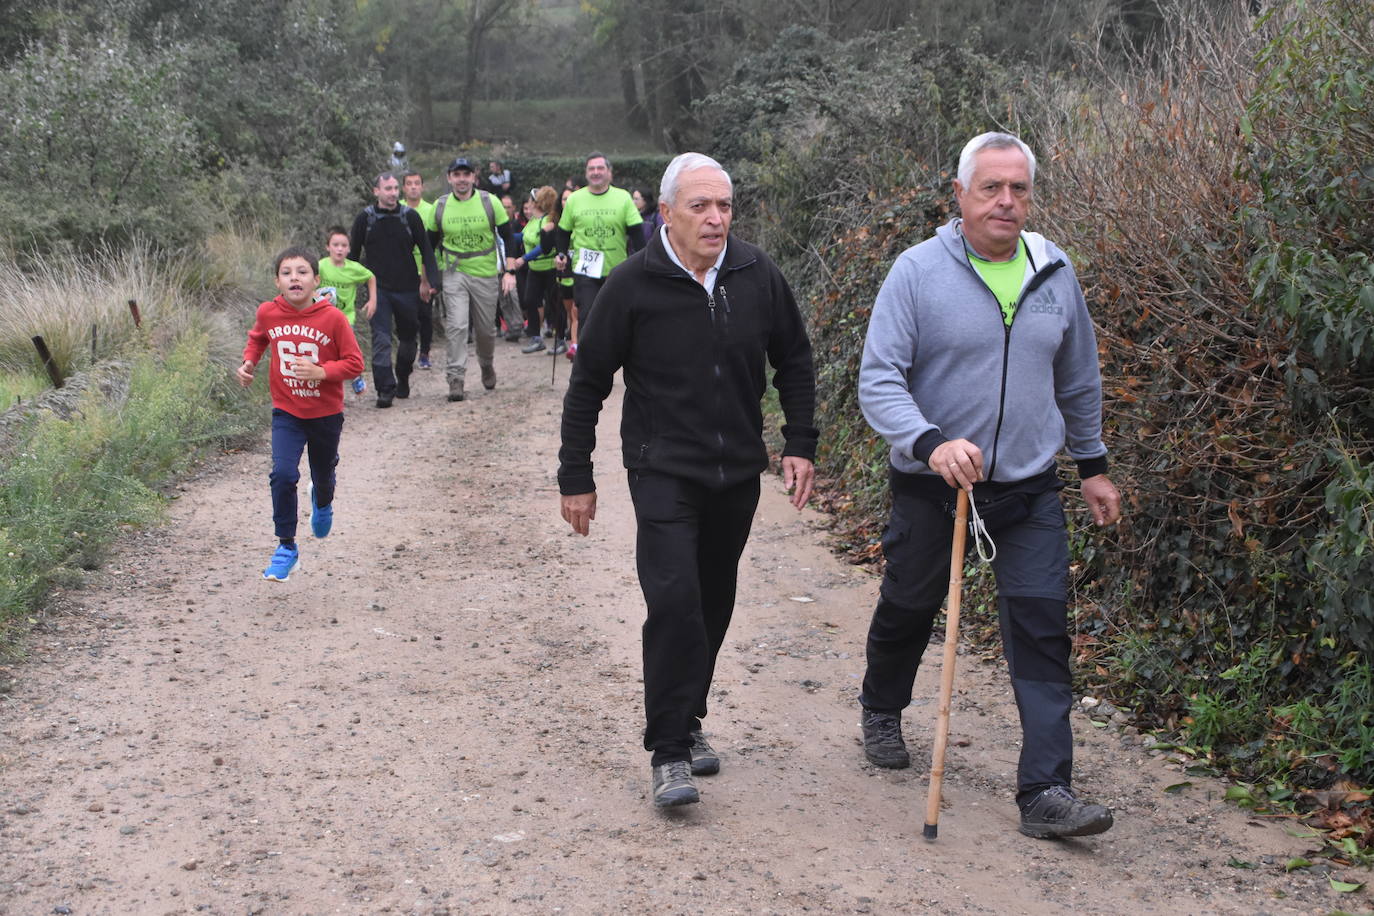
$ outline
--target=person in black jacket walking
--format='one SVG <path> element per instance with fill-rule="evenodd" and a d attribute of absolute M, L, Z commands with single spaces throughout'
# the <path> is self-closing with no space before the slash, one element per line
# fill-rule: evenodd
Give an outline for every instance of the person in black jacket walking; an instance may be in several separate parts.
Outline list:
<path fill-rule="evenodd" d="M 420 306 L 430 301 L 433 292 L 441 283 L 430 236 L 419 213 L 400 202 L 400 184 L 394 173 L 384 172 L 375 178 L 373 190 L 376 202 L 359 213 L 351 226 L 349 259 L 360 261 L 377 276 L 377 303 L 370 322 L 372 342 L 372 366 L 378 408 L 390 408 L 394 398 L 409 398 L 409 380 L 416 356 Z M 393 319 L 397 338 L 394 368 L 391 345 Z M 418 248 L 425 271 L 417 270 L 414 252 Z"/>
<path fill-rule="evenodd" d="M 660 209 L 665 226 L 609 275 L 583 331 L 562 414 L 559 478 L 562 516 L 577 534 L 586 535 L 597 510 L 591 459 L 597 418 L 618 369 L 624 372 L 622 450 L 637 521 L 636 560 L 648 615 L 642 631 L 646 714 L 644 747 L 652 752 L 653 804 L 666 807 L 700 801 L 692 776 L 718 772 L 721 763 L 701 731 L 715 662 L 733 611 L 738 566 L 760 494 L 760 475 L 768 466 L 760 403 L 767 385 L 766 364 L 771 364 L 784 418 L 782 472 L 794 506 L 801 510 L 811 495 L 818 432 L 814 425 L 815 383 L 810 342 L 790 288 L 773 262 L 759 248 L 730 236 L 732 181 L 717 161 L 698 153 L 683 153 L 670 163 L 661 182 Z"/>

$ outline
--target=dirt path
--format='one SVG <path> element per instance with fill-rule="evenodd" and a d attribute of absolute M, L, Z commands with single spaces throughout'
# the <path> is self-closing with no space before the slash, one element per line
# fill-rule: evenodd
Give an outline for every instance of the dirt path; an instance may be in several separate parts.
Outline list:
<path fill-rule="evenodd" d="M 183 487 L 166 528 L 131 534 L 87 589 L 62 595 L 31 637 L 29 661 L 1 672 L 0 765 L 0 912 L 16 914 L 306 913 L 1316 913 L 1369 907 L 1368 896 L 1334 895 L 1322 874 L 1284 874 L 1281 865 L 1303 842 L 1220 801 L 1223 786 L 1200 778 L 1174 795 L 1163 790 L 1185 778 L 1129 736 L 1078 719 L 1080 789 L 1118 809 L 1118 827 L 1098 839 L 1046 844 L 1018 836 L 1011 801 L 1018 731 L 1002 664 L 962 657 L 939 842 L 921 840 L 925 769 L 892 773 L 865 765 L 858 741 L 856 698 L 875 579 L 827 554 L 816 515 L 792 511 L 776 481 L 768 481 L 744 564 L 737 614 L 720 663 L 708 729 L 725 758 L 721 775 L 702 780 L 703 804 L 661 814 L 649 804 L 647 756 L 640 747 L 639 625 L 643 612 L 632 564 L 632 515 L 614 449 L 600 449 L 601 514 L 589 539 L 574 538 L 557 516 L 553 467 L 565 361 L 551 389 L 548 359 L 500 343 L 500 387 L 461 404 L 444 402 L 441 372 L 417 373 L 414 398 L 387 412 L 352 403 L 345 431 L 335 534 L 324 542 L 302 539 L 303 570 L 283 585 L 258 578 L 271 548 L 266 446 L 219 460 Z M 917 749 L 928 756 L 934 705 L 929 699 L 907 714 Z M 601 419 L 602 442 L 617 442 L 619 389 Z M 917 690 L 928 698 L 938 686 L 938 652 L 930 653 Z"/>

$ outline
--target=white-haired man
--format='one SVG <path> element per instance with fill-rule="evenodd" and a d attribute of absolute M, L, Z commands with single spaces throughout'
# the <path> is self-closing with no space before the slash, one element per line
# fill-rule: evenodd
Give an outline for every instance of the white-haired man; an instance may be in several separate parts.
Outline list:
<path fill-rule="evenodd" d="M 770 364 L 784 415 L 782 473 L 798 510 L 810 498 L 817 433 L 814 423 L 814 370 L 804 323 L 786 280 L 759 248 L 729 236 L 733 184 L 715 159 L 688 152 L 671 161 L 661 183 L 660 209 L 665 225 L 637 252 L 612 271 L 585 326 L 564 404 L 559 473 L 562 516 L 578 534 L 586 535 L 597 510 L 591 458 L 597 417 L 617 371 L 623 368 L 622 450 L 637 521 L 636 562 L 648 614 L 642 631 L 646 721 L 643 743 L 651 758 L 654 805 L 671 807 L 700 800 L 691 776 L 717 773 L 721 762 L 701 731 L 716 658 L 733 612 L 738 561 L 747 540 L 769 455 L 763 439 L 760 403 L 767 384 L 765 361 Z"/>
<path fill-rule="evenodd" d="M 1017 789 L 1022 833 L 1041 838 L 1098 834 L 1113 824 L 1108 808 L 1082 802 L 1072 792 L 1071 692 L 1067 624 L 1067 539 L 1055 459 L 1063 447 L 1077 463 L 1083 496 L 1097 525 L 1113 525 L 1120 516 L 1120 497 L 1109 479 L 1101 429 L 1101 388 L 1095 335 L 1078 282 L 1065 254 L 1037 233 L 1023 231 L 1032 198 L 1035 160 L 1027 145 L 1007 133 L 984 133 L 962 150 L 954 192 L 962 214 L 898 257 L 874 302 L 860 373 L 859 400 L 867 421 L 890 445 L 892 508 L 883 543 L 887 566 L 867 638 L 867 668 L 861 696 L 865 753 L 873 764 L 894 769 L 910 765 L 899 716 L 911 700 L 914 678 L 945 592 L 951 547 L 949 522 L 955 487 L 969 490 L 993 538 L 1002 637 L 1023 730 Z"/>

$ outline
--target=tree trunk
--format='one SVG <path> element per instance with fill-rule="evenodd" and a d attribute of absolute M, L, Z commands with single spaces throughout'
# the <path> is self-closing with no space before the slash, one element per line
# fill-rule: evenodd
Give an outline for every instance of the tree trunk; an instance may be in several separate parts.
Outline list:
<path fill-rule="evenodd" d="M 465 53 L 463 67 L 463 77 L 460 89 L 460 105 L 457 128 L 457 142 L 462 145 L 472 138 L 472 114 L 473 96 L 476 90 L 478 63 L 477 59 L 481 29 L 480 0 L 470 0 L 467 9 L 467 18 L 465 32 Z"/>
<path fill-rule="evenodd" d="M 419 141 L 433 141 L 437 139 L 434 135 L 434 118 L 433 97 L 428 74 L 421 70 L 417 72 L 412 72 L 410 81 L 411 96 L 415 104 L 415 113 L 416 127 L 412 143 Z"/>
<path fill-rule="evenodd" d="M 647 125 L 647 114 L 641 101 L 636 76 L 638 61 L 624 29 L 618 29 L 614 35 L 612 47 L 619 64 L 619 73 L 626 123 L 633 129 L 644 130 Z"/>

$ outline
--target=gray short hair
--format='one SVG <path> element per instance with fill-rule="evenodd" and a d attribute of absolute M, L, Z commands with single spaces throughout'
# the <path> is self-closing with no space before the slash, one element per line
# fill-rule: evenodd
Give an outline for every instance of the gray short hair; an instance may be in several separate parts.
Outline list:
<path fill-rule="evenodd" d="M 1034 184 L 1036 168 L 1036 159 L 1030 148 L 1016 136 L 1000 132 L 986 132 L 975 137 L 966 144 L 960 154 L 957 173 L 957 177 L 962 187 L 967 189 L 972 179 L 973 165 L 976 154 L 985 149 L 1018 149 L 1026 156 L 1031 183 Z"/>
<path fill-rule="evenodd" d="M 688 151 L 677 156 L 669 163 L 661 181 L 658 200 L 671 206 L 675 201 L 680 177 L 683 172 L 709 167 L 719 170 L 733 191 L 733 184 L 728 173 L 716 160 L 704 154 Z"/>

